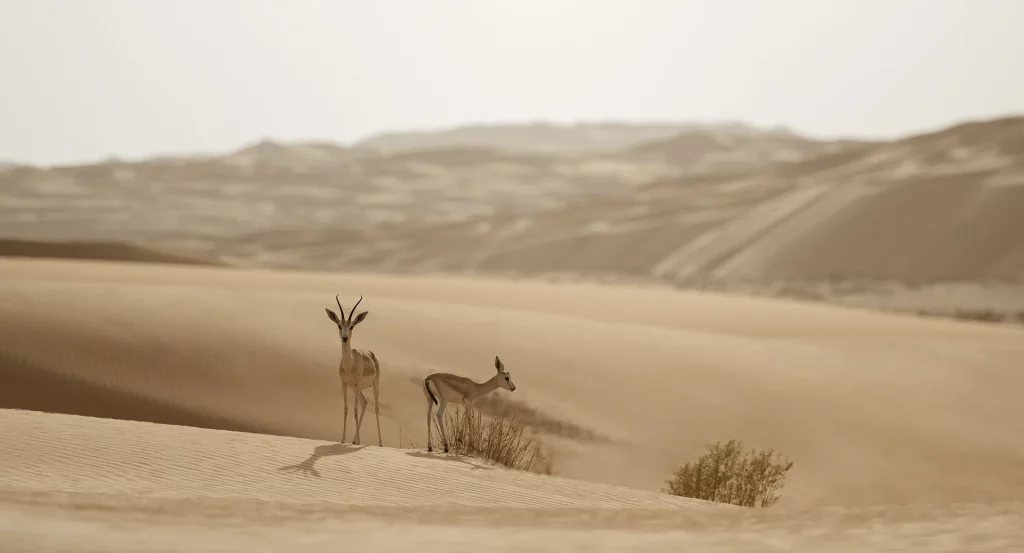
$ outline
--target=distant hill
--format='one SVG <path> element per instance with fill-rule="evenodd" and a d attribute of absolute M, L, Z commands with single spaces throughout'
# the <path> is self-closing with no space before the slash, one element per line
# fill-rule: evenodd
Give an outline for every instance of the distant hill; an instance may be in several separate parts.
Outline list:
<path fill-rule="evenodd" d="M 297 171 L 336 166 L 372 154 L 330 143 L 320 142 L 307 142 L 290 144 L 272 140 L 264 139 L 246 146 L 219 158 L 220 162 L 230 165 L 247 166 L 251 167 L 264 166 L 289 167 Z"/>
<path fill-rule="evenodd" d="M 478 147 L 491 148 L 515 152 L 555 155 L 580 155 L 609 153 L 651 141 L 666 139 L 695 125 L 675 123 L 610 123 L 583 123 L 572 125 L 561 125 L 548 123 L 518 124 L 469 125 L 440 130 L 383 133 L 358 142 L 355 147 L 361 149 L 371 149 L 386 153 L 393 153 L 414 150 Z"/>
<path fill-rule="evenodd" d="M 625 150 L 621 155 L 641 159 L 663 161 L 685 170 L 699 169 L 704 171 L 741 170 L 772 164 L 799 161 L 817 157 L 825 154 L 842 151 L 863 143 L 848 140 L 824 141 L 807 138 L 785 130 L 766 130 L 737 126 L 717 128 L 698 128 L 681 130 L 671 137 L 638 144 Z"/>
<path fill-rule="evenodd" d="M 235 252 L 236 236 L 277 236 L 270 243 L 284 247 L 289 239 L 280 233 L 329 233 L 332 241 L 342 241 L 353 232 L 381 226 L 457 222 L 501 212 L 527 213 L 571 206 L 588 198 L 627 193 L 638 185 L 678 173 L 683 163 L 615 153 L 566 156 L 495 147 L 494 143 L 513 144 L 520 138 L 531 136 L 533 125 L 485 128 L 493 140 L 466 146 L 447 145 L 450 131 L 416 134 L 430 147 L 423 149 L 401 149 L 388 153 L 363 145 L 349 147 L 317 142 L 289 143 L 264 139 L 222 155 L 166 156 L 140 161 L 109 159 L 93 164 L 44 168 L 21 166 L 0 173 L 0 236 L 34 239 L 134 240 L 208 252 L 226 248 L 242 259 L 258 257 L 261 246 L 244 245 Z M 573 127 L 540 126 L 566 144 L 578 140 L 571 150 L 585 152 L 598 142 L 608 146 L 673 134 L 678 125 L 593 125 Z M 688 169 L 701 171 L 699 159 Z M 747 128 L 735 130 L 750 135 Z"/>
<path fill-rule="evenodd" d="M 1024 117 L 967 123 L 937 132 L 882 143 L 843 145 L 835 151 L 793 162 L 772 164 L 755 169 L 669 177 L 631 190 L 628 194 L 591 199 L 566 208 L 525 215 L 491 217 L 380 236 L 376 246 L 361 247 L 363 257 L 340 256 L 336 266 L 400 266 L 419 269 L 533 274 L 556 273 L 647 278 L 687 284 L 870 279 L 915 282 L 1024 279 Z"/>
<path fill-rule="evenodd" d="M 220 265 L 219 261 L 170 253 L 126 243 L 108 242 L 66 241 L 64 242 L 0 239 L 0 257 L 58 258 L 157 263 L 200 265 Z"/>

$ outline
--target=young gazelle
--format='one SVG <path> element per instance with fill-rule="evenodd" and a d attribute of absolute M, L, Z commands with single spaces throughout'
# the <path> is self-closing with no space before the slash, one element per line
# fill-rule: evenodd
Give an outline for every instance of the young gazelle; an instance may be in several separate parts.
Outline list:
<path fill-rule="evenodd" d="M 448 403 L 468 405 L 485 395 L 499 388 L 503 388 L 513 392 L 516 388 L 500 359 L 496 355 L 495 360 L 496 375 L 482 383 L 478 383 L 468 378 L 448 373 L 433 373 L 423 379 L 423 390 L 427 400 L 427 410 L 428 452 L 432 451 L 431 438 L 431 410 L 433 405 L 437 404 L 436 419 L 443 443 L 445 453 L 449 453 L 449 443 L 444 424 L 444 415 Z"/>
<path fill-rule="evenodd" d="M 348 403 L 348 389 L 353 389 L 356 405 L 353 411 L 356 427 L 353 443 L 359 445 L 361 425 L 368 403 L 362 391 L 368 387 L 372 388 L 374 398 L 379 444 L 382 448 L 382 441 L 379 417 L 379 390 L 380 370 L 379 361 L 371 350 L 352 349 L 350 341 L 354 327 L 364 320 L 368 314 L 367 310 L 360 313 L 353 320 L 352 316 L 362 299 L 362 295 L 347 317 L 336 295 L 336 300 L 341 314 L 340 318 L 330 308 L 325 308 L 328 316 L 338 327 L 342 344 L 342 351 L 339 372 L 343 387 L 344 407 L 344 417 L 342 443 L 346 440 L 347 433 Z"/>

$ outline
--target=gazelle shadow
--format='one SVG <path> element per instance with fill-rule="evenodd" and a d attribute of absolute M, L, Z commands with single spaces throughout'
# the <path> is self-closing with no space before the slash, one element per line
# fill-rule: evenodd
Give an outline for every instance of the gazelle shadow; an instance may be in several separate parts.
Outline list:
<path fill-rule="evenodd" d="M 453 462 L 458 462 L 470 466 L 472 470 L 480 470 L 478 469 L 490 470 L 494 467 L 473 463 L 461 456 L 439 453 L 429 453 L 418 451 L 410 451 L 405 454 L 409 456 L 420 458 Z"/>
<path fill-rule="evenodd" d="M 366 446 L 360 445 L 359 446 L 343 443 L 337 443 L 317 446 L 309 457 L 298 464 L 281 467 L 277 470 L 294 473 L 300 472 L 305 475 L 311 475 L 316 477 L 320 477 L 320 473 L 316 470 L 315 464 L 321 458 L 348 454 L 353 453 L 361 449 Z"/>

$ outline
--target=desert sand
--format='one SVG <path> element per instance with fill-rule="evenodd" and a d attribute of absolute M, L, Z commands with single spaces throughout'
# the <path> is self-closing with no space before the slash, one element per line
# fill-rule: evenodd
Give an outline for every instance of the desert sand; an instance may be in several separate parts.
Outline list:
<path fill-rule="evenodd" d="M 323 443 L 300 439 L 17 411 L 2 411 L 5 448 L 0 494 L 0 525 L 5 551 L 288 551 L 336 551 L 341 548 L 363 551 L 624 551 L 857 551 L 898 550 L 927 551 L 1015 551 L 1024 541 L 1019 521 L 1024 509 L 1019 503 L 843 509 L 793 512 L 736 508 L 606 485 L 515 472 L 464 459 L 433 456 L 417 451 Z"/>
<path fill-rule="evenodd" d="M 922 551 L 1015 551 L 1024 546 L 1024 410 L 1023 331 L 1012 327 L 920 318 L 838 307 L 646 287 L 473 278 L 329 274 L 232 268 L 55 260 L 0 259 L 0 406 L 0 510 L 0 540 L 13 551 L 280 550 L 301 545 L 306 550 L 566 550 L 855 551 L 889 548 Z M 518 386 L 515 393 L 498 392 L 495 404 L 532 424 L 555 451 L 555 477 L 504 470 L 469 459 L 428 454 L 406 444 L 425 438 L 425 407 L 417 379 L 438 369 L 487 379 L 499 354 Z M 657 492 L 675 467 L 701 453 L 706 443 L 731 438 L 781 451 L 796 463 L 776 507 L 755 511 L 671 497 Z M 323 308 L 333 306 L 336 293 L 348 309 L 361 294 L 370 316 L 354 333 L 354 347 L 374 349 L 382 361 L 381 423 L 385 448 L 341 446 L 341 401 L 336 369 L 341 343 Z M 371 407 L 363 427 L 363 443 L 375 443 Z"/>

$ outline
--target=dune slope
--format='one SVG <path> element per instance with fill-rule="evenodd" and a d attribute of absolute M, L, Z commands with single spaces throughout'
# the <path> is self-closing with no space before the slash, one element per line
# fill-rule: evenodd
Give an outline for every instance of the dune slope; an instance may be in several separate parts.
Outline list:
<path fill-rule="evenodd" d="M 404 437 L 423 444 L 426 412 L 417 379 L 438 369 L 486 379 L 494 356 L 500 354 L 518 386 L 516 393 L 497 392 L 493 406 L 523 415 L 555 449 L 558 475 L 655 491 L 678 464 L 699 454 L 707 442 L 738 437 L 751 446 L 778 448 L 797 463 L 778 508 L 836 505 L 1010 500 L 1024 497 L 1024 407 L 1019 400 L 1023 385 L 1024 331 L 796 303 L 639 288 L 472 279 L 434 279 L 42 260 L 0 260 L 0 377 L 4 406 L 331 440 L 341 439 L 341 403 L 336 371 L 340 343 L 324 311 L 339 293 L 347 309 L 363 293 L 369 316 L 353 336 L 356 347 L 372 348 L 382 360 L 381 425 L 385 446 L 398 446 Z M 363 443 L 376 443 L 372 407 L 363 428 Z"/>
<path fill-rule="evenodd" d="M 0 444 L 7 453 L 0 460 L 0 535 L 6 551 L 283 551 L 300 545 L 303 551 L 336 551 L 340 545 L 360 550 L 477 551 L 482 547 L 495 551 L 636 550 L 655 551 L 697 548 L 702 551 L 852 551 L 892 548 L 922 551 L 1009 550 L 1024 543 L 1024 533 L 1018 524 L 1024 505 L 1012 502 L 983 506 L 938 506 L 794 513 L 741 509 L 606 485 L 515 472 L 466 459 L 386 448 L 364 447 L 280 437 L 0 409 Z"/>
<path fill-rule="evenodd" d="M 410 450 L 318 442 L 301 439 L 114 420 L 3 409 L 5 455 L 1 480 L 7 491 L 141 496 L 152 499 L 244 499 L 288 503 L 330 503 L 359 506 L 539 507 L 673 509 L 702 507 L 719 508 L 715 504 L 626 488 L 536 475 L 484 464 L 471 459 Z"/>

